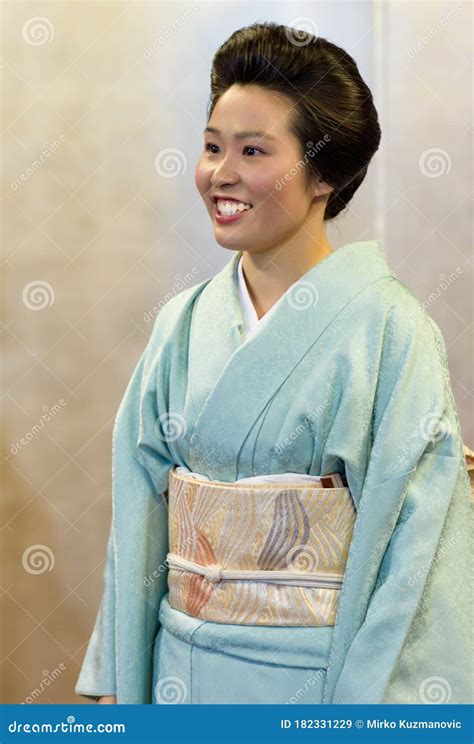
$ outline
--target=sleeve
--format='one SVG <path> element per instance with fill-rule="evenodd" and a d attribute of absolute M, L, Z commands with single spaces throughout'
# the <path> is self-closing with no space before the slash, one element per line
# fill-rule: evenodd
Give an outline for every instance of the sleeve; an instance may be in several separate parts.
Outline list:
<path fill-rule="evenodd" d="M 133 579 L 139 571 L 153 571 L 156 555 L 167 556 L 167 524 L 165 499 L 161 498 L 167 486 L 167 475 L 171 462 L 166 458 L 169 453 L 165 442 L 153 436 L 157 412 L 157 381 L 156 367 L 161 355 L 158 340 L 158 315 L 151 338 L 132 375 L 116 415 L 112 438 L 112 521 L 109 534 L 103 578 L 103 591 L 97 616 L 75 688 L 76 694 L 95 699 L 103 695 L 117 695 L 117 605 L 129 603 L 132 608 L 135 594 L 141 599 L 144 592 L 142 584 Z M 121 641 L 132 647 L 135 636 L 152 637 L 158 630 L 152 624 L 158 624 L 155 605 L 167 589 L 166 573 L 155 580 L 153 591 L 157 594 L 142 597 L 145 608 L 134 622 L 133 631 L 129 622 L 129 636 Z M 123 570 L 130 565 L 135 572 L 118 602 L 119 590 L 117 566 L 118 557 Z M 122 627 L 121 635 L 126 636 L 127 628 Z"/>
<path fill-rule="evenodd" d="M 472 703 L 472 649 L 469 630 L 472 616 L 470 585 L 472 502 L 459 422 L 451 388 L 445 344 L 438 326 L 426 315 L 411 318 L 410 325 L 400 318 L 390 326 L 392 334 L 386 340 L 373 413 L 372 439 L 347 571 L 347 588 L 341 608 L 339 658 L 334 660 L 332 703 Z"/>
<path fill-rule="evenodd" d="M 115 666 L 115 630 L 114 626 L 115 608 L 115 592 L 114 577 L 115 567 L 113 529 L 111 524 L 108 539 L 103 580 L 103 592 L 95 622 L 75 689 L 75 693 L 95 700 L 104 695 L 116 695 Z"/>

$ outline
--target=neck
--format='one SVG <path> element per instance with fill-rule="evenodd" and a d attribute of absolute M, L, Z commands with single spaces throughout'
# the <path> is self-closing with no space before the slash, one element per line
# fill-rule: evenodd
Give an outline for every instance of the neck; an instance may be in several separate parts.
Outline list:
<path fill-rule="evenodd" d="M 258 253 L 243 252 L 242 267 L 249 294 L 259 319 L 269 310 L 288 289 L 295 282 L 310 269 L 333 252 L 333 249 L 328 242 L 325 235 L 318 241 L 313 241 L 305 248 L 299 245 L 292 248 L 289 244 L 281 247 Z"/>

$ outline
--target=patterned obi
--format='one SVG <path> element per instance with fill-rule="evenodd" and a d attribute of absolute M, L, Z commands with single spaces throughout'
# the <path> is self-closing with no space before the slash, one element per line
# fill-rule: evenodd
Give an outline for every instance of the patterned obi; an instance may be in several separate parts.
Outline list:
<path fill-rule="evenodd" d="M 310 485 L 278 482 L 260 484 L 201 480 L 177 474 L 174 468 L 170 473 L 168 493 L 169 518 L 168 601 L 173 608 L 204 620 L 235 624 L 290 626 L 319 626 L 334 625 L 340 590 L 355 522 L 356 512 L 345 478 L 338 474 L 324 476 Z"/>

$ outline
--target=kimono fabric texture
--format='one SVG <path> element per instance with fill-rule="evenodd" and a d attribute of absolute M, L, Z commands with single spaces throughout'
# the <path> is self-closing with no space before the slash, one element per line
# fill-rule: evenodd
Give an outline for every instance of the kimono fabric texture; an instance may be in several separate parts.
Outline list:
<path fill-rule="evenodd" d="M 451 387 L 444 340 L 438 327 L 389 267 L 379 241 L 359 241 L 342 246 L 302 275 L 249 333 L 239 278 L 241 252 L 236 253 L 218 274 L 178 294 L 159 311 L 147 346 L 138 362 L 118 410 L 113 433 L 113 514 L 107 548 L 102 599 L 75 690 L 87 698 L 116 694 L 118 703 L 245 703 L 249 702 L 354 703 L 473 703 L 470 582 L 472 502 L 459 422 Z M 168 518 L 168 491 L 173 470 L 224 484 L 291 475 L 293 485 L 335 473 L 345 479 L 355 511 L 335 614 L 325 625 L 297 625 L 220 623 L 173 607 Z"/>

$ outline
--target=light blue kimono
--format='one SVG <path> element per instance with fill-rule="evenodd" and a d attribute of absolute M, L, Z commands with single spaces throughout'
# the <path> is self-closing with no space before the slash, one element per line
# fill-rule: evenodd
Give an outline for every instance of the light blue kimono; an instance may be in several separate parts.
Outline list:
<path fill-rule="evenodd" d="M 440 331 L 415 298 L 390 270 L 378 240 L 345 244 L 304 274 L 256 333 L 242 342 L 243 319 L 236 278 L 239 251 L 217 275 L 180 293 L 163 307 L 120 405 L 113 434 L 113 514 L 100 608 L 75 691 L 88 696 L 115 694 L 120 704 L 162 702 L 156 692 L 162 676 L 179 688 L 177 702 L 262 702 L 262 695 L 251 684 L 245 665 L 259 664 L 258 687 L 267 686 L 263 702 L 297 702 L 350 703 L 472 702 L 471 589 L 471 498 L 458 417 L 451 389 L 444 342 Z M 224 482 L 267 473 L 299 472 L 314 475 L 345 472 L 357 514 L 335 625 L 311 628 L 235 626 L 207 623 L 175 610 L 167 603 L 167 506 L 164 498 L 170 469 L 177 464 Z M 297 693 L 307 675 L 315 673 L 319 679 L 300 700 Z M 189 654 L 193 637 L 196 641 L 196 655 Z"/>

